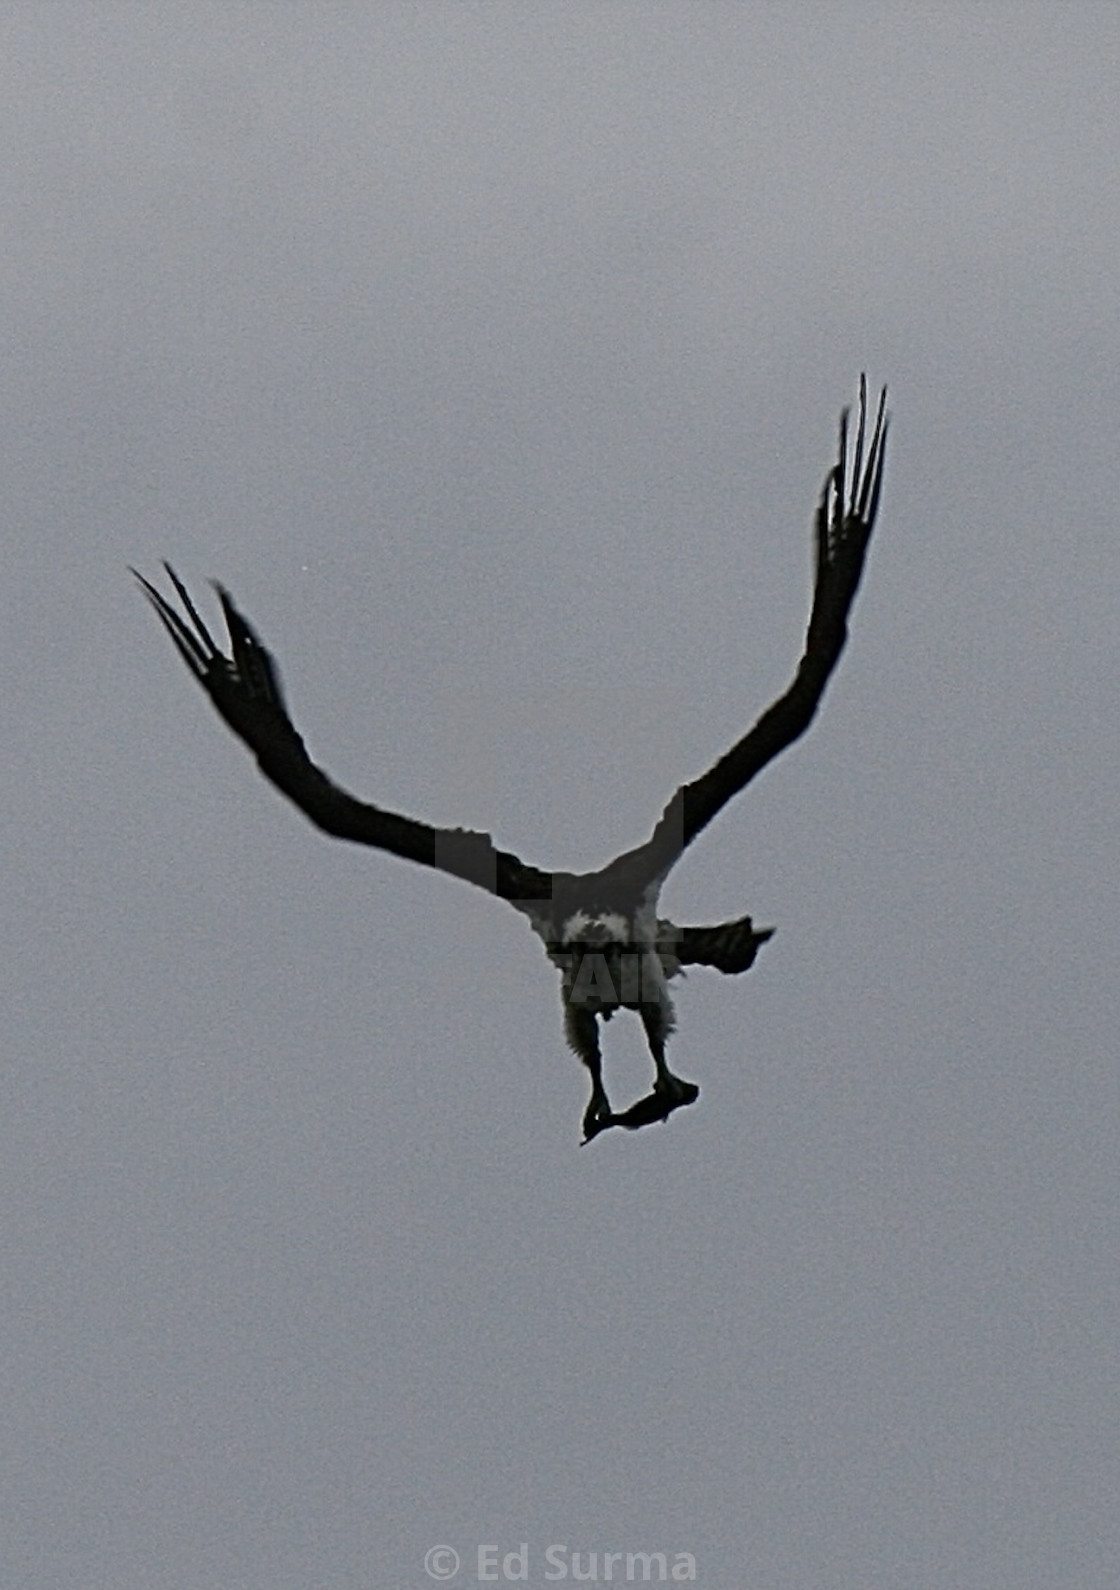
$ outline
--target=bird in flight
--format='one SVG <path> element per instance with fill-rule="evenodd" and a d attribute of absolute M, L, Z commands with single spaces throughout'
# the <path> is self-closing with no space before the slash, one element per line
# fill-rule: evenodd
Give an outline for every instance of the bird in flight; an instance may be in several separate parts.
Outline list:
<path fill-rule="evenodd" d="M 545 871 L 496 846 L 488 833 L 436 827 L 358 799 L 333 782 L 312 760 L 287 711 L 275 661 L 225 588 L 216 586 L 229 638 L 229 656 L 216 644 L 183 583 L 169 563 L 164 565 L 180 607 L 132 570 L 188 668 L 229 728 L 254 754 L 261 772 L 324 833 L 444 871 L 502 898 L 526 917 L 562 976 L 564 1027 L 568 1043 L 590 1073 L 591 1094 L 583 1119 L 584 1143 L 611 1127 L 634 1129 L 662 1120 L 699 1097 L 699 1087 L 671 1073 L 664 1052 L 675 1021 L 668 981 L 686 966 L 707 966 L 729 975 L 746 971 L 774 930 L 755 927 L 750 916 L 712 926 L 679 926 L 657 915 L 659 894 L 671 868 L 721 809 L 809 727 L 843 649 L 880 498 L 888 426 L 883 389 L 869 435 L 866 380 L 861 377 L 853 449 L 849 450 L 848 410 L 841 415 L 838 458 L 826 478 L 816 517 L 814 594 L 803 652 L 792 682 L 743 737 L 699 778 L 678 788 L 647 841 L 592 872 Z M 622 1007 L 638 1012 L 656 1070 L 651 1092 L 622 1113 L 613 1110 L 603 1081 L 599 1025 Z"/>

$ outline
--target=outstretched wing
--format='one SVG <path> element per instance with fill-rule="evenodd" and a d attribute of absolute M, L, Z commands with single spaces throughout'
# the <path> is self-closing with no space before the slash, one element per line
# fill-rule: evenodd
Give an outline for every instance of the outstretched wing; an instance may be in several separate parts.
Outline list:
<path fill-rule="evenodd" d="M 275 662 L 225 589 L 217 587 L 229 635 L 231 656 L 224 655 L 215 643 L 183 583 L 169 564 L 164 565 L 182 605 L 182 613 L 136 570 L 132 571 L 183 659 L 229 728 L 255 753 L 261 772 L 319 828 L 331 836 L 382 849 L 408 860 L 452 874 L 516 904 L 551 898 L 553 878 L 509 853 L 497 850 L 488 834 L 464 830 L 440 829 L 361 801 L 336 785 L 311 761 L 303 741 L 288 716 Z"/>
<path fill-rule="evenodd" d="M 887 435 L 886 390 L 880 396 L 875 424 L 864 459 L 867 413 L 866 378 L 861 377 L 854 452 L 849 465 L 847 409 L 841 416 L 838 462 L 828 474 L 817 514 L 815 590 L 803 656 L 791 685 L 743 738 L 700 778 L 681 787 L 667 806 L 650 841 L 640 851 L 651 876 L 661 876 L 731 798 L 809 727 L 846 642 L 848 616 L 856 595 L 879 504 Z"/>

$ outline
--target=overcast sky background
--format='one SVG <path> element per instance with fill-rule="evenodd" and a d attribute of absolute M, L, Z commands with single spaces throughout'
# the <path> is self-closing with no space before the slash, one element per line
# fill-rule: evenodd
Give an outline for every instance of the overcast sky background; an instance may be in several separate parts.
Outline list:
<path fill-rule="evenodd" d="M 1029 6 L 722 5 L 5 6 L 0 14 L 2 165 L 3 776 L 0 1580 L 7 1590 L 383 1590 L 429 1585 L 424 1552 L 447 1543 L 476 1584 L 478 1546 L 527 1547 L 531 1585 L 619 1550 L 689 1553 L 713 1590 L 1064 1590 L 1120 1583 L 1120 1371 L 1117 1136 L 1120 492 L 1120 18 L 1114 5 Z M 752 914 L 779 932 L 744 979 L 696 971 L 679 987 L 675 1066 L 704 1091 L 667 1126 L 578 1146 L 586 1077 L 562 1041 L 558 979 L 517 914 L 455 881 L 328 841 L 267 787 L 188 677 L 125 572 L 170 557 L 213 612 L 207 576 L 227 582 L 275 651 L 311 752 L 356 792 L 439 823 L 479 827 L 538 865 L 590 868 L 645 837 L 674 786 L 704 769 L 788 683 L 810 596 L 811 513 L 860 369 L 890 386 L 894 422 L 880 526 L 841 667 L 813 732 L 721 817 L 673 876 L 664 907 L 686 922 Z M 607 1076 L 620 1107 L 649 1085 L 637 1022 L 606 1028 Z"/>

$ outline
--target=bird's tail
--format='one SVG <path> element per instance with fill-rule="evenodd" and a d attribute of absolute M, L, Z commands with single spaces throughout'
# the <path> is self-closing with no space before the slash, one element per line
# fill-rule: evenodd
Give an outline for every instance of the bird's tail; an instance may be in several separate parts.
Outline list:
<path fill-rule="evenodd" d="M 773 936 L 774 928 L 755 929 L 750 915 L 737 920 L 708 927 L 677 927 L 669 922 L 659 921 L 657 949 L 669 975 L 681 966 L 702 965 L 711 967 L 725 974 L 740 974 L 753 965 L 760 947 Z"/>

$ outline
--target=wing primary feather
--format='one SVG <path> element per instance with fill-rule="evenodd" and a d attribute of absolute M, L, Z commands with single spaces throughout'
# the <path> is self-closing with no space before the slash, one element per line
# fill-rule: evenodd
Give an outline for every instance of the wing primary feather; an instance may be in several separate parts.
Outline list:
<path fill-rule="evenodd" d="M 887 390 L 884 386 L 881 393 L 869 455 L 867 472 L 864 482 L 858 510 L 860 517 L 873 524 L 877 514 L 882 478 L 882 460 L 885 450 L 888 426 L 886 407 Z"/>
<path fill-rule="evenodd" d="M 859 396 L 859 413 L 854 454 L 852 466 L 851 485 L 848 514 L 854 514 L 856 507 L 856 494 L 860 485 L 865 431 L 867 392 L 865 375 L 861 373 Z"/>
<path fill-rule="evenodd" d="M 214 586 L 220 600 L 229 635 L 235 670 L 253 695 L 261 697 L 280 710 L 284 710 L 284 699 L 276 663 L 249 621 L 237 608 L 228 590 L 214 581 Z"/>
<path fill-rule="evenodd" d="M 133 567 L 132 572 L 190 670 L 200 681 L 204 681 L 210 659 L 197 638 L 156 588 Z"/>
<path fill-rule="evenodd" d="M 187 613 L 208 650 L 209 657 L 213 659 L 220 655 L 220 651 L 201 616 L 197 610 L 185 586 L 170 563 L 165 560 L 164 567 Z"/>

